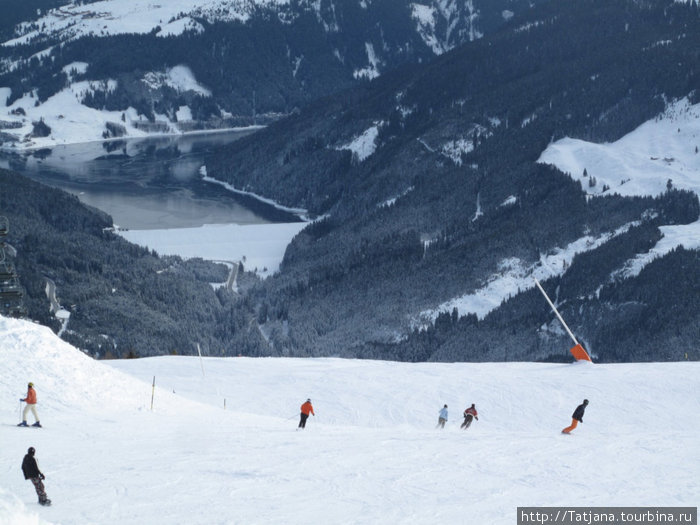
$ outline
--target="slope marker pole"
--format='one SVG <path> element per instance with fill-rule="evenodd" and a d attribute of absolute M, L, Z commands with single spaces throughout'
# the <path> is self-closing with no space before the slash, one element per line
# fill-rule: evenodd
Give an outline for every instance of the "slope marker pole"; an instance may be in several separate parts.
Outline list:
<path fill-rule="evenodd" d="M 199 343 L 196 343 L 199 356 L 200 363 L 202 371 L 203 377 L 205 377 L 205 371 L 204 367 L 203 362 L 200 345 Z"/>
<path fill-rule="evenodd" d="M 154 394 L 155 390 L 155 376 L 153 376 L 152 390 L 151 407 L 151 411 L 153 411 Z"/>

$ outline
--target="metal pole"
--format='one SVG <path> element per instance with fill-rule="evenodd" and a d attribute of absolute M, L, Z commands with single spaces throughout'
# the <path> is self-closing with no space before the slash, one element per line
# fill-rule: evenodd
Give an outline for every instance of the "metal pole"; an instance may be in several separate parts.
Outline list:
<path fill-rule="evenodd" d="M 202 358 L 200 345 L 199 343 L 195 344 L 197 345 L 198 352 L 203 375 L 205 378 L 205 371 Z"/>
<path fill-rule="evenodd" d="M 565 329 L 576 345 L 580 344 L 579 343 L 569 328 L 548 296 L 542 287 L 537 279 L 533 277 L 534 280 L 537 286 L 558 318 Z"/>
<path fill-rule="evenodd" d="M 152 390 L 151 407 L 151 412 L 153 409 L 154 396 L 155 384 L 155 376 L 153 376 Z"/>

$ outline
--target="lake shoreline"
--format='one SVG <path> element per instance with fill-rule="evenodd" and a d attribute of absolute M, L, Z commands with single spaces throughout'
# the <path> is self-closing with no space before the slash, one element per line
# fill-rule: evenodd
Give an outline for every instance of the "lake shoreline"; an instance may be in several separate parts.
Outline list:
<path fill-rule="evenodd" d="M 171 138 L 204 135 L 209 135 L 233 132 L 243 132 L 250 131 L 251 133 L 267 127 L 263 125 L 253 125 L 249 126 L 226 128 L 208 129 L 187 131 L 178 133 L 148 133 L 142 136 L 135 136 L 131 135 L 127 136 L 106 138 L 87 141 L 65 142 L 57 142 L 51 145 L 34 145 L 22 147 L 10 147 L 0 142 L 0 153 L 28 154 L 40 150 L 52 149 L 62 146 L 74 146 L 107 143 L 125 141 L 136 141 L 163 138 Z M 10 145 L 15 145 L 19 142 L 11 142 Z"/>
<path fill-rule="evenodd" d="M 206 167 L 222 148 L 254 131 L 249 128 L 230 130 L 200 131 L 183 134 L 162 134 L 154 137 L 83 142 L 30 151 L 0 151 L 0 167 L 16 172 L 38 182 L 76 195 L 83 203 L 109 214 L 115 224 L 131 230 L 172 229 L 202 226 L 206 224 L 249 224 L 305 222 L 302 210 L 290 210 L 261 196 L 246 192 L 233 191 L 214 179 L 206 180 Z"/>

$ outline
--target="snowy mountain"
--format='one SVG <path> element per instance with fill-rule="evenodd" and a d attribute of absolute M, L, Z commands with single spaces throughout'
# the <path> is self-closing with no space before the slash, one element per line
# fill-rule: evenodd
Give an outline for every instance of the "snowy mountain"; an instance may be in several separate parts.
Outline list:
<path fill-rule="evenodd" d="M 697 385 L 698 363 L 661 363 L 610 365 L 510 363 L 469 364 L 407 363 L 329 359 L 277 359 L 164 357 L 121 361 L 93 361 L 37 324 L 0 317 L 0 411 L 5 415 L 0 430 L 0 516 L 5 524 L 99 523 L 103 525 L 153 524 L 306 523 L 351 524 L 390 523 L 514 523 L 518 506 L 696 506 L 700 466 L 694 414 L 700 403 Z M 28 447 L 33 445 L 53 507 L 38 507 L 32 485 L 24 480 L 19 467 Z M 42 429 L 15 427 L 19 402 L 30 380 L 36 386 Z M 581 424 L 570 437 L 559 434 L 584 396 L 591 400 Z M 304 431 L 296 431 L 300 403 L 310 396 L 316 411 Z M 467 431 L 460 430 L 461 412 L 474 402 L 480 415 Z M 438 411 L 446 403 L 450 409 L 446 428 L 436 429 Z M 644 410 L 654 412 L 652 419 L 639 418 Z"/>
<path fill-rule="evenodd" d="M 689 191 L 700 196 L 700 155 L 694 150 L 700 143 L 700 104 L 691 105 L 686 98 L 670 105 L 664 112 L 613 143 L 598 144 L 567 137 L 549 145 L 537 162 L 554 166 L 579 182 L 589 198 L 599 197 L 610 191 L 628 197 L 660 197 L 671 187 Z M 563 275 L 577 255 L 594 250 L 614 238 L 627 232 L 633 225 L 628 223 L 619 230 L 596 236 L 586 235 L 565 246 L 553 249 L 534 265 L 525 267 L 518 259 L 504 260 L 497 271 L 488 278 L 485 285 L 471 294 L 450 300 L 436 309 L 425 313 L 434 320 L 440 312 L 451 312 L 455 307 L 460 315 L 475 314 L 481 318 L 500 306 L 503 301 L 523 290 L 534 288 L 534 278 L 541 280 Z M 700 250 L 700 220 L 689 224 L 660 226 L 663 235 L 653 247 L 626 261 L 610 276 L 611 280 L 637 276 L 649 263 L 680 247 L 690 250 Z M 514 198 L 500 206 L 515 206 L 518 199 Z"/>
<path fill-rule="evenodd" d="M 421 361 L 555 359 L 565 356 L 571 342 L 535 287 L 533 277 L 538 277 L 584 343 L 597 358 L 611 361 L 697 358 L 692 342 L 699 336 L 698 272 L 699 156 L 697 48 L 700 44 L 700 18 L 696 4 L 672 2 L 590 2 L 546 4 L 513 19 L 499 32 L 449 51 L 426 65 L 385 74 L 369 86 L 337 95 L 225 148 L 218 161 L 206 166 L 209 176 L 325 218 L 298 234 L 288 249 L 279 275 L 266 281 L 253 306 L 279 354 L 348 355 Z"/>
<path fill-rule="evenodd" d="M 4 29 L 5 38 L 0 44 L 0 109 L 0 141 L 17 148 L 44 147 L 52 144 L 159 133 L 182 133 L 193 129 L 240 126 L 269 122 L 331 92 L 371 79 L 402 64 L 425 61 L 500 27 L 517 12 L 530 9 L 531 2 L 517 0 L 479 1 L 429 0 L 422 3 L 403 1 L 389 5 L 362 0 L 357 2 L 248 0 L 180 0 L 164 2 L 103 0 L 95 2 L 46 2 L 32 14 L 13 14 L 11 20 L 23 16 L 29 18 Z"/>
<path fill-rule="evenodd" d="M 407 361 L 567 361 L 572 342 L 534 285 L 537 276 L 580 341 L 599 362 L 699 360 L 695 343 L 700 335 L 698 149 L 700 14 L 696 3 L 586 0 L 541 4 L 509 18 L 501 30 L 440 54 L 435 60 L 388 71 L 368 83 L 322 99 L 226 147 L 199 172 L 227 188 L 252 193 L 317 218 L 291 239 L 277 272 L 261 281 L 251 277 L 235 296 L 207 284 L 223 281 L 220 269 L 193 267 L 163 259 L 103 236 L 105 218 L 90 217 L 83 208 L 65 212 L 59 232 L 53 225 L 56 215 L 38 189 L 27 195 L 10 185 L 0 196 L 0 207 L 12 210 L 11 222 L 43 233 L 17 238 L 17 265 L 33 283 L 27 298 L 33 318 L 56 328 L 57 321 L 46 311 L 45 274 L 58 278 L 66 302 L 77 309 L 65 338 L 95 356 L 190 354 L 199 342 L 205 355 L 352 357 Z M 157 231 L 130 237 L 164 253 L 192 257 L 192 247 L 178 248 L 180 239 L 196 235 L 198 254 L 207 252 L 208 232 L 178 232 L 168 237 Z M 171 72 L 148 77 L 172 90 L 184 85 L 197 101 L 217 88 L 191 67 L 191 77 L 173 63 Z M 195 38 L 232 28 L 200 20 L 208 29 Z M 129 253 L 128 265 L 110 254 Z M 150 44 L 168 40 L 148 33 Z M 74 42 L 96 43 L 95 37 L 82 37 Z M 30 208 L 33 222 L 22 224 Z M 111 40 L 114 46 L 134 40 Z"/>

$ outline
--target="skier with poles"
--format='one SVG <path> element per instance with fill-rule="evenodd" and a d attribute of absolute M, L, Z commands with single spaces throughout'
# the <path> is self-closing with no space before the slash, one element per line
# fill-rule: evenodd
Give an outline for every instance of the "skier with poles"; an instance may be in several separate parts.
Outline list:
<path fill-rule="evenodd" d="M 471 424 L 473 419 L 478 420 L 478 414 L 474 403 L 472 403 L 471 407 L 467 408 L 464 412 L 464 421 L 459 428 L 463 428 L 466 430 Z"/>
<path fill-rule="evenodd" d="M 33 383 L 29 381 L 28 385 L 28 389 L 25 398 L 20 398 L 20 402 L 26 402 L 26 405 L 23 411 L 22 416 L 22 422 L 16 426 L 22 426 L 27 427 L 27 415 L 30 409 L 35 419 L 35 423 L 31 426 L 38 427 L 43 427 L 40 423 L 36 408 L 37 398 Z"/>
<path fill-rule="evenodd" d="M 44 475 L 39 469 L 35 457 L 35 451 L 34 447 L 30 447 L 24 458 L 21 466 L 25 479 L 30 479 L 34 486 L 39 499 L 39 504 L 47 506 L 51 505 L 51 500 L 47 498 L 47 497 L 42 480 L 46 479 Z"/>
<path fill-rule="evenodd" d="M 315 415 L 312 404 L 310 399 L 307 399 L 306 402 L 301 405 L 300 421 L 298 427 L 304 429 L 307 420 L 310 414 Z"/>
<path fill-rule="evenodd" d="M 571 425 L 563 429 L 562 432 L 564 434 L 570 434 L 577 426 L 578 422 L 582 423 L 582 419 L 586 408 L 589 403 L 588 399 L 584 399 L 582 404 L 577 407 L 572 415 L 572 421 Z"/>
<path fill-rule="evenodd" d="M 448 419 L 448 407 L 446 403 L 443 408 L 440 410 L 439 415 L 439 420 L 437 425 L 436 428 L 444 428 L 445 424 Z"/>

